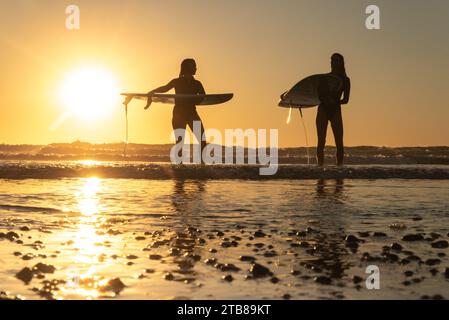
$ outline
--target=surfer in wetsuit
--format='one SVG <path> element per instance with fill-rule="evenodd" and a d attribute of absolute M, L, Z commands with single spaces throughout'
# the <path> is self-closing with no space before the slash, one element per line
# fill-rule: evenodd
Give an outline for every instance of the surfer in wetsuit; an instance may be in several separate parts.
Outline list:
<path fill-rule="evenodd" d="M 316 123 L 318 137 L 317 152 L 317 161 L 319 166 L 324 165 L 324 149 L 326 141 L 326 137 L 328 122 L 330 122 L 334 136 L 337 152 L 336 156 L 337 160 L 337 165 L 343 165 L 344 157 L 343 132 L 343 125 L 341 109 L 341 104 L 348 104 L 350 93 L 350 79 L 347 77 L 345 69 L 344 57 L 338 53 L 334 53 L 331 57 L 331 70 L 330 74 L 339 77 L 342 83 L 341 89 L 336 92 L 331 92 L 326 84 L 320 84 L 318 91 L 321 103 L 318 108 Z"/>
<path fill-rule="evenodd" d="M 204 134 L 204 127 L 200 117 L 199 116 L 196 109 L 195 101 L 183 99 L 175 102 L 175 105 L 173 111 L 172 124 L 173 130 L 182 129 L 184 133 L 187 125 L 195 135 L 198 141 L 201 145 L 201 154 L 207 143 L 202 138 Z M 181 69 L 179 77 L 172 80 L 166 85 L 157 88 L 147 93 L 149 94 L 158 93 L 164 93 L 174 88 L 176 94 L 205 94 L 205 91 L 201 82 L 195 79 L 194 76 L 196 74 L 197 68 L 196 63 L 194 59 L 184 59 L 181 64 Z M 199 133 L 194 131 L 194 121 L 198 121 L 200 123 L 201 129 Z M 184 134 L 177 137 L 176 145 L 184 139 Z M 148 103 L 144 110 L 148 109 L 151 103 L 151 99 L 148 99 Z"/>

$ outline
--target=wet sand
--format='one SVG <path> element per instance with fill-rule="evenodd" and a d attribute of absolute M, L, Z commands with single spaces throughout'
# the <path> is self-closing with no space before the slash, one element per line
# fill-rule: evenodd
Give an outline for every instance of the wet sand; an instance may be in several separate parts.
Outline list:
<path fill-rule="evenodd" d="M 38 180 L 2 180 L 0 186 L 0 259 L 2 266 L 0 273 L 2 298 L 39 299 L 345 299 L 439 299 L 449 297 L 448 224 L 449 181 L 416 180 L 411 183 L 403 180 L 360 181 L 356 180 L 267 181 L 261 182 L 236 180 L 214 181 L 127 180 L 89 178 L 85 179 Z M 380 290 L 368 290 L 365 285 L 367 265 L 377 265 L 380 270 Z"/>

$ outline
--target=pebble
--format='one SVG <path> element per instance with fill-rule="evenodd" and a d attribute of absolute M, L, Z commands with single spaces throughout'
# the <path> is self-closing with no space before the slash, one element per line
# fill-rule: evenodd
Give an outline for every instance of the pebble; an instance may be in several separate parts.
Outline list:
<path fill-rule="evenodd" d="M 260 230 L 259 230 L 255 232 L 254 235 L 256 237 L 264 237 L 267 235 L 264 233 Z"/>
<path fill-rule="evenodd" d="M 226 275 L 222 277 L 223 280 L 229 282 L 231 282 L 235 279 L 231 276 L 233 275 Z"/>
<path fill-rule="evenodd" d="M 286 300 L 287 300 L 291 299 L 291 295 L 289 294 L 285 294 L 281 297 Z"/>
<path fill-rule="evenodd" d="M 209 252 L 213 253 L 217 253 L 217 250 L 212 248 L 208 250 L 210 251 Z"/>
<path fill-rule="evenodd" d="M 240 260 L 243 261 L 247 261 L 252 262 L 256 260 L 256 258 L 252 256 L 240 256 Z"/>
<path fill-rule="evenodd" d="M 236 272 L 241 270 L 241 269 L 233 264 L 218 264 L 215 266 L 223 272 Z"/>
<path fill-rule="evenodd" d="M 291 270 L 290 273 L 295 276 L 299 275 L 302 273 L 298 270 Z"/>
<path fill-rule="evenodd" d="M 413 274 L 413 271 L 405 271 L 404 274 L 406 277 L 410 277 L 413 276 L 414 272 Z"/>
<path fill-rule="evenodd" d="M 37 271 L 43 273 L 51 273 L 51 274 L 55 272 L 56 268 L 52 265 L 45 264 L 43 263 L 37 263 L 32 269 L 33 272 Z"/>
<path fill-rule="evenodd" d="M 24 268 L 16 274 L 16 278 L 17 278 L 22 281 L 26 284 L 27 284 L 31 281 L 33 277 L 33 273 L 31 269 L 27 267 Z"/>
<path fill-rule="evenodd" d="M 131 255 L 127 255 L 126 258 L 126 259 L 133 260 L 138 258 L 138 256 L 130 254 Z"/>
<path fill-rule="evenodd" d="M 157 254 L 151 254 L 150 256 L 149 254 L 149 259 L 152 260 L 158 260 L 162 259 L 162 256 Z"/>
<path fill-rule="evenodd" d="M 441 260 L 439 259 L 429 259 L 425 261 L 425 264 L 431 266 L 436 265 L 441 263 Z"/>
<path fill-rule="evenodd" d="M 409 235 L 405 235 L 402 239 L 404 241 L 420 241 L 424 240 L 424 237 L 422 235 L 418 234 L 407 234 Z"/>
<path fill-rule="evenodd" d="M 163 275 L 163 278 L 168 281 L 170 281 L 174 280 L 174 278 L 173 274 L 169 273 L 167 273 Z"/>
<path fill-rule="evenodd" d="M 280 281 L 279 278 L 275 277 L 272 277 L 270 280 L 271 283 L 275 284 L 279 282 Z"/>
<path fill-rule="evenodd" d="M 29 253 L 23 256 L 22 257 L 23 260 L 30 260 L 34 258 L 35 256 L 33 254 Z"/>
<path fill-rule="evenodd" d="M 146 240 L 146 237 L 142 236 L 137 236 L 136 238 L 135 236 L 135 240 L 140 241 Z"/>
<path fill-rule="evenodd" d="M 445 269 L 444 273 L 446 278 L 449 278 L 449 268 L 445 268 Z"/>
<path fill-rule="evenodd" d="M 448 241 L 444 240 L 442 240 L 434 242 L 431 244 L 432 248 L 444 249 L 449 247 L 449 245 Z"/>
<path fill-rule="evenodd" d="M 121 280 L 120 278 L 114 278 L 110 280 L 104 285 L 105 286 L 100 287 L 100 291 L 111 291 L 115 293 L 115 294 L 119 294 L 126 286 L 125 285 Z"/>
<path fill-rule="evenodd" d="M 402 251 L 403 248 L 402 245 L 401 245 L 397 243 L 394 243 L 390 246 L 392 250 L 398 251 Z"/>
<path fill-rule="evenodd" d="M 362 278 L 358 276 L 353 276 L 353 283 L 356 284 L 357 284 L 363 281 L 363 278 Z"/>
<path fill-rule="evenodd" d="M 30 231 L 30 228 L 28 226 L 24 226 L 19 229 L 22 231 Z"/>
<path fill-rule="evenodd" d="M 260 278 L 270 276 L 272 273 L 268 268 L 264 266 L 257 263 L 253 263 L 249 271 L 252 277 L 253 276 L 255 278 Z"/>
<path fill-rule="evenodd" d="M 330 277 L 326 276 L 318 276 L 314 278 L 314 281 L 320 284 L 328 285 L 332 284 L 332 279 Z"/>

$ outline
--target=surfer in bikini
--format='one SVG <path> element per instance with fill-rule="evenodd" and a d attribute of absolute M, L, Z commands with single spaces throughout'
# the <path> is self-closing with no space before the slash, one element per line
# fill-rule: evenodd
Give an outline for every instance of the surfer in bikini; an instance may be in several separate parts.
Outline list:
<path fill-rule="evenodd" d="M 180 101 L 176 101 L 173 111 L 172 124 L 173 130 L 182 129 L 184 133 L 187 125 L 195 135 L 198 141 L 201 145 L 201 154 L 207 143 L 202 138 L 204 134 L 204 127 L 196 109 L 195 101 L 189 100 L 182 100 Z M 164 93 L 174 88 L 176 94 L 205 94 L 205 91 L 201 82 L 195 79 L 194 76 L 196 74 L 197 68 L 196 63 L 194 59 L 184 59 L 181 64 L 181 69 L 179 77 L 172 80 L 166 85 L 157 88 L 147 93 L 150 95 L 156 93 Z M 201 126 L 200 134 L 194 131 L 194 121 L 198 121 Z M 177 144 L 184 139 L 184 134 L 177 137 Z M 148 109 L 151 103 L 151 99 L 148 99 L 148 103 L 144 110 Z"/>
<path fill-rule="evenodd" d="M 350 93 L 350 79 L 347 77 L 345 69 L 344 57 L 338 53 L 334 53 L 331 57 L 331 74 L 340 78 L 342 82 L 342 87 L 338 92 L 334 93 L 327 90 L 327 86 L 325 85 L 319 87 L 319 93 L 321 104 L 319 105 L 316 120 L 316 124 L 318 137 L 317 152 L 317 161 L 319 166 L 323 166 L 324 162 L 324 149 L 326 141 L 326 136 L 328 124 L 330 121 L 334 137 L 337 150 L 337 165 L 342 166 L 344 159 L 343 129 L 343 125 L 341 109 L 341 104 L 348 104 Z"/>

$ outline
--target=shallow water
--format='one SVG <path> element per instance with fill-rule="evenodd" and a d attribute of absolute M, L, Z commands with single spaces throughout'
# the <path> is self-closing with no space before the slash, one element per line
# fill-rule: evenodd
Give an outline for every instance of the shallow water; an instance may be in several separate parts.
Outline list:
<path fill-rule="evenodd" d="M 388 299 L 392 298 L 449 297 L 449 282 L 443 271 L 449 267 L 448 249 L 432 248 L 431 243 L 448 239 L 449 213 L 449 180 L 284 180 L 253 181 L 239 180 L 183 180 L 102 179 L 92 178 L 0 180 L 0 232 L 15 231 L 20 239 L 0 239 L 0 290 L 29 299 L 47 298 L 62 299 L 78 298 L 153 299 L 308 299 L 323 298 Z M 54 273 L 36 273 L 28 285 L 14 276 L 23 268 L 35 266 L 39 262 L 56 267 Z M 375 264 L 380 268 L 380 290 L 368 290 L 365 285 L 365 267 Z M 272 272 L 252 280 L 250 276 L 251 261 L 241 261 L 240 256 L 250 256 Z M 425 240 L 413 242 L 401 241 L 404 234 L 423 234 Z M 354 234 L 360 241 L 356 247 L 348 245 L 344 238 Z M 404 248 L 397 252 L 382 248 L 396 242 Z M 367 261 L 361 259 L 366 252 L 377 259 Z M 353 275 L 364 279 L 358 284 L 353 282 Z M 234 281 L 228 282 L 221 278 L 231 274 Z M 108 283 L 113 278 L 120 278 L 120 283 Z M 384 232 L 385 236 L 376 237 L 373 232 Z M 404 271 L 412 271 L 414 275 L 406 276 Z M 388 254 L 395 254 L 399 260 L 392 259 Z M 417 256 L 420 260 L 413 260 L 409 256 Z M 428 259 L 439 259 L 430 263 Z"/>

